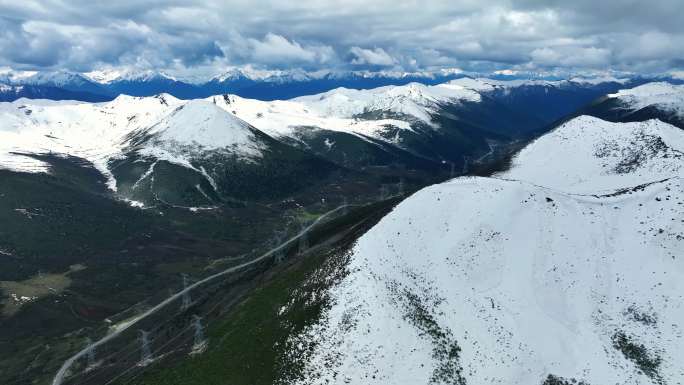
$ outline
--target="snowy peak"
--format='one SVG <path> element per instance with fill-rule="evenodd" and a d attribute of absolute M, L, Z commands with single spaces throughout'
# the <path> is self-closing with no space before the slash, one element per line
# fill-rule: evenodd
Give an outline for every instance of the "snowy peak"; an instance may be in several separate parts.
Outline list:
<path fill-rule="evenodd" d="M 0 69 L 0 82 L 3 83 L 12 85 L 14 84 L 18 84 L 24 79 L 28 78 L 37 74 L 37 71 L 14 71 L 10 69 Z"/>
<path fill-rule="evenodd" d="M 124 81 L 137 82 L 148 82 L 158 80 L 177 81 L 177 79 L 164 73 L 150 70 L 141 71 L 127 70 L 119 70 L 114 69 L 110 70 L 94 71 L 83 74 L 85 76 L 96 83 L 107 84 Z"/>
<path fill-rule="evenodd" d="M 463 72 L 457 68 L 447 69 L 449 68 L 432 71 L 419 71 L 415 72 L 397 71 L 333 71 L 329 70 L 307 71 L 301 69 L 283 70 L 269 70 L 257 69 L 250 66 L 240 67 L 230 68 L 220 74 L 215 76 L 208 81 L 213 82 L 221 82 L 234 81 L 243 79 L 273 83 L 299 82 L 324 79 L 345 79 L 354 78 L 377 79 L 411 79 L 409 78 L 424 79 L 450 78 L 459 75 Z"/>
<path fill-rule="evenodd" d="M 639 110 L 651 106 L 668 113 L 674 114 L 681 118 L 684 118 L 684 85 L 675 85 L 663 82 L 652 82 L 634 88 L 621 90 L 616 93 L 608 95 L 609 98 L 615 98 L 619 100 L 625 108 L 633 110 Z"/>
<path fill-rule="evenodd" d="M 278 70 L 264 70 L 256 69 L 249 66 L 240 68 L 231 68 L 224 72 L 211 78 L 208 82 L 214 82 L 221 83 L 241 80 L 260 81 L 271 83 L 275 83 L 298 82 L 321 78 L 327 74 L 327 72 L 317 72 L 311 73 L 298 69 L 288 71 Z"/>
<path fill-rule="evenodd" d="M 624 84 L 630 81 L 626 78 L 604 77 L 598 77 L 592 78 L 576 77 L 566 80 L 525 79 L 516 79 L 504 80 L 484 78 L 476 78 L 464 77 L 449 81 L 448 84 L 458 85 L 471 90 L 485 92 L 497 90 L 502 90 L 520 87 L 545 87 L 560 88 L 576 86 L 587 86 L 589 87 L 612 83 Z"/>
<path fill-rule="evenodd" d="M 404 121 L 393 119 L 381 119 L 364 121 L 355 119 L 351 117 L 345 117 L 341 114 L 334 116 L 327 115 L 308 102 L 291 100 L 270 102 L 244 98 L 234 95 L 213 96 L 207 99 L 221 108 L 233 114 L 269 135 L 278 138 L 290 138 L 296 135 L 300 127 L 308 127 L 343 132 L 382 139 L 381 134 L 385 127 L 390 125 L 404 129 L 410 129 L 409 124 Z M 354 102 L 345 98 L 349 102 Z"/>
<path fill-rule="evenodd" d="M 431 121 L 430 113 L 434 111 L 439 103 L 468 101 L 475 102 L 480 101 L 480 95 L 476 92 L 457 85 L 447 84 L 442 84 L 434 86 L 428 86 L 418 83 L 411 83 L 404 86 L 394 86 L 382 87 L 369 90 L 357 90 L 340 88 L 317 95 L 300 97 L 292 100 L 303 103 L 323 116 L 330 117 L 351 118 L 355 116 L 376 111 L 386 111 L 401 115 L 412 116 L 427 123 Z"/>
<path fill-rule="evenodd" d="M 192 100 L 177 107 L 171 113 L 153 126 L 144 131 L 155 138 L 153 142 L 164 145 L 168 149 L 184 152 L 193 151 L 197 152 L 221 149 L 228 149 L 243 155 L 258 155 L 258 148 L 255 144 L 255 136 L 249 124 L 208 101 L 200 100 Z"/>
<path fill-rule="evenodd" d="M 22 90 L 23 86 L 16 86 L 4 84 L 0 83 L 0 92 L 3 93 L 18 93 Z"/>
<path fill-rule="evenodd" d="M 137 112 L 143 112 L 152 107 L 155 110 L 159 108 L 172 107 L 185 103 L 185 102 L 169 94 L 163 93 L 148 97 L 141 97 L 125 95 L 119 95 L 112 101 L 100 104 L 103 108 L 112 109 L 134 110 Z"/>
<path fill-rule="evenodd" d="M 656 120 L 628 123 L 613 123 L 589 116 L 580 116 L 565 123 L 526 147 L 515 157 L 510 171 L 504 173 L 504 177 L 526 181 L 539 185 L 571 193 L 592 194 L 601 194 L 673 177 L 684 176 L 684 137 L 680 129 L 669 124 Z"/>
<path fill-rule="evenodd" d="M 614 83 L 625 84 L 631 81 L 629 78 L 623 78 L 625 77 L 620 78 L 613 76 L 600 76 L 598 77 L 574 77 L 568 80 L 571 82 L 582 84 L 596 85 L 606 83 Z"/>
<path fill-rule="evenodd" d="M 21 78 L 20 82 L 21 84 L 36 85 L 47 85 L 57 87 L 79 87 L 84 85 L 90 83 L 90 80 L 81 74 L 67 71 L 57 71 L 55 72 L 39 72 L 27 77 Z"/>
<path fill-rule="evenodd" d="M 11 103 L 0 103 L 0 167 L 25 172 L 50 172 L 48 165 L 33 158 L 17 154 L 48 154 L 74 156 L 88 160 L 104 175 L 109 179 L 108 185 L 112 190 L 116 190 L 116 183 L 111 177 L 108 167 L 108 161 L 119 154 L 128 145 L 127 138 L 132 131 L 152 125 L 172 110 L 179 101 L 167 95 L 161 95 L 157 97 L 139 98 L 121 96 L 110 102 L 96 104 L 65 101 L 61 102 L 21 99 Z"/>

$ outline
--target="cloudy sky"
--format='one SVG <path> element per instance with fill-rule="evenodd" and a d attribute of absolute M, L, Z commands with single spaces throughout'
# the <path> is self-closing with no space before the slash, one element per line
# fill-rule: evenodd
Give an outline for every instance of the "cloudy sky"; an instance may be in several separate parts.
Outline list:
<path fill-rule="evenodd" d="M 165 70 L 180 73 L 215 72 L 230 66 L 249 66 L 267 69 L 390 69 L 409 70 L 455 67 L 470 71 L 491 71 L 509 69 L 548 71 L 600 71 L 608 69 L 644 73 L 676 71 L 684 68 L 684 2 L 680 0 L 465 0 L 440 1 L 374 0 L 315 1 L 205 0 L 170 1 L 120 0 L 99 1 L 89 0 L 0 0 L 0 65 L 20 69 L 63 69 L 85 71 L 113 67 Z"/>

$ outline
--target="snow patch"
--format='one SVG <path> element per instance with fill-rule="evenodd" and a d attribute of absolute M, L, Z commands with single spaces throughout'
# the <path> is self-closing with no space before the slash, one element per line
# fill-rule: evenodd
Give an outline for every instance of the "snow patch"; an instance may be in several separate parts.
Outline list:
<path fill-rule="evenodd" d="M 563 124 L 526 147 L 514 158 L 511 170 L 503 175 L 508 178 L 523 180 L 567 192 L 587 194 L 604 194 L 622 188 L 629 187 L 684 174 L 684 138 L 680 129 L 658 120 L 629 123 L 613 123 L 589 116 L 581 116 Z"/>

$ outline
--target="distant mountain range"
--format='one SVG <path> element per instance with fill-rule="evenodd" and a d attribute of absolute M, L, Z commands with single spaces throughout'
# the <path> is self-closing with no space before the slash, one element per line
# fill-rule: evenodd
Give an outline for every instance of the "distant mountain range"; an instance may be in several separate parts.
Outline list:
<path fill-rule="evenodd" d="M 64 71 L 48 72 L 32 72 L 6 71 L 0 75 L 0 101 L 12 101 L 21 97 L 60 100 L 73 99 L 83 101 L 96 102 L 110 100 L 121 94 L 136 96 L 150 96 L 162 93 L 167 93 L 181 99 L 205 98 L 212 95 L 229 93 L 263 100 L 286 99 L 298 96 L 323 92 L 340 87 L 365 89 L 388 85 L 400 85 L 416 82 L 427 84 L 436 84 L 464 76 L 456 71 L 416 72 L 412 73 L 398 72 L 369 72 L 361 71 L 331 72 L 279 71 L 256 71 L 241 69 L 233 69 L 211 78 L 199 79 L 179 79 L 161 72 L 147 71 L 102 71 L 86 73 L 77 73 Z"/>
<path fill-rule="evenodd" d="M 149 71 L 100 71 L 85 73 L 78 73 L 65 71 L 45 72 L 11 71 L 0 72 L 0 101 L 11 101 L 21 98 L 61 100 L 74 100 L 96 102 L 112 100 L 118 95 L 149 96 L 166 93 L 181 99 L 193 99 L 228 93 L 248 98 L 263 100 L 285 99 L 324 92 L 337 88 L 368 89 L 391 85 L 403 85 L 415 82 L 429 85 L 433 85 L 460 78 L 481 76 L 454 70 L 446 70 L 413 72 L 325 71 L 307 72 L 302 70 L 282 71 L 261 71 L 235 68 L 211 78 L 181 79 L 161 72 Z M 522 81 L 513 76 L 493 74 L 493 79 L 506 81 Z M 609 82 L 615 78 L 573 79 L 578 82 Z M 534 80 L 535 84 L 549 80 Z M 676 83 L 676 79 L 662 78 Z"/>

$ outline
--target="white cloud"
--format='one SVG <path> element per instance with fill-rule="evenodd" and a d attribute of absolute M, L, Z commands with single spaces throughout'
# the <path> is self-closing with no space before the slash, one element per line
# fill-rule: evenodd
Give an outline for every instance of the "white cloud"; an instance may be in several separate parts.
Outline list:
<path fill-rule="evenodd" d="M 389 66 L 391 66 L 397 63 L 396 59 L 391 56 L 382 48 L 366 49 L 355 46 L 350 49 L 350 52 L 354 57 L 351 62 L 352 64 L 357 65 Z"/>
<path fill-rule="evenodd" d="M 684 57 L 684 35 L 680 35 L 674 36 L 657 31 L 649 31 L 639 35 L 635 38 L 630 36 L 631 40 L 631 44 L 625 44 L 620 56 L 625 59 L 632 60 L 651 60 L 669 56 Z"/>
<path fill-rule="evenodd" d="M 183 2 L 162 0 L 93 2 L 86 0 L 28 0 L 13 2 L 0 0 L 0 65 L 32 69 L 36 68 L 97 69 L 91 67 L 118 66 L 148 67 L 161 70 L 182 67 L 189 70 L 215 65 L 253 65 L 257 67 L 306 67 L 310 69 L 336 67 L 389 66 L 413 69 L 456 66 L 473 71 L 486 69 L 571 67 L 601 69 L 668 71 L 681 68 L 684 56 L 684 25 L 680 19 L 682 0 L 629 1 L 629 8 L 622 1 L 562 0 L 432 0 L 429 7 L 422 3 L 405 0 L 290 1 L 282 0 L 188 0 Z"/>
<path fill-rule="evenodd" d="M 609 64 L 611 59 L 611 51 L 605 48 L 589 47 L 565 46 L 567 47 L 559 47 L 551 48 L 547 47 L 534 49 L 531 53 L 531 64 L 536 65 L 550 67 L 566 67 L 595 68 L 605 66 Z"/>
<path fill-rule="evenodd" d="M 256 62 L 273 64 L 284 63 L 290 64 L 295 63 L 318 63 L 323 64 L 328 62 L 334 58 L 335 53 L 332 47 L 323 45 L 314 45 L 304 46 L 296 41 L 287 39 L 280 35 L 269 33 L 262 40 L 252 39 L 248 39 L 251 51 L 250 55 Z"/>

